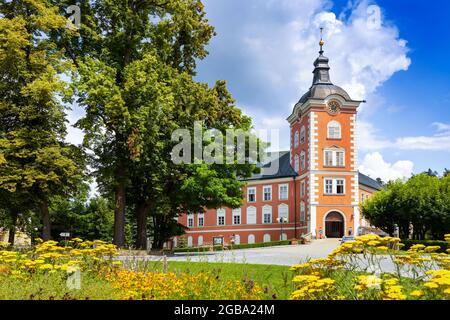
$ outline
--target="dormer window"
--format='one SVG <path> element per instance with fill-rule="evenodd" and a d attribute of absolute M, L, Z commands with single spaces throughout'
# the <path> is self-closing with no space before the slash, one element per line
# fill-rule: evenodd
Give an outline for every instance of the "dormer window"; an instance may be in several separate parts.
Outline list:
<path fill-rule="evenodd" d="M 328 139 L 331 139 L 338 140 L 342 138 L 341 131 L 341 126 L 339 122 L 335 121 L 330 121 L 332 122 L 328 123 L 328 131 L 327 129 L 328 135 Z"/>

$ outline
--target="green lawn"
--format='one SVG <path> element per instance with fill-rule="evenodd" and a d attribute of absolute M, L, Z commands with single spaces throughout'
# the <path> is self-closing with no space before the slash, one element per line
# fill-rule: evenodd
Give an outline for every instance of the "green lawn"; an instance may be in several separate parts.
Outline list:
<path fill-rule="evenodd" d="M 189 262 L 175 262 L 173 261 L 167 262 L 167 267 L 164 271 L 164 263 L 160 261 L 147 261 L 139 263 L 138 270 L 150 272 L 162 272 L 167 271 L 176 273 L 181 272 L 193 274 L 203 272 L 211 272 L 224 279 L 233 279 L 241 281 L 248 280 L 253 281 L 265 290 L 267 299 L 278 299 L 283 300 L 288 299 L 294 288 L 292 281 L 293 273 L 287 266 L 265 265 L 236 264 L 226 263 Z"/>

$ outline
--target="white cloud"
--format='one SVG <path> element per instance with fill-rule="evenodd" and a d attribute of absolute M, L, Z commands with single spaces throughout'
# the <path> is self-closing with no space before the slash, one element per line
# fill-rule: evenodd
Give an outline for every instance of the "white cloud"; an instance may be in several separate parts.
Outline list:
<path fill-rule="evenodd" d="M 376 130 L 374 126 L 370 123 L 365 121 L 359 121 L 358 126 L 358 144 L 361 151 L 370 151 L 386 149 L 411 150 L 434 151 L 446 151 L 450 152 L 450 124 L 440 123 L 433 123 L 432 126 L 436 127 L 437 130 L 435 134 L 430 136 L 420 136 L 400 137 L 392 141 L 384 138 L 380 132 Z"/>
<path fill-rule="evenodd" d="M 414 164 L 410 161 L 399 161 L 393 164 L 385 162 L 382 155 L 378 152 L 374 152 L 366 155 L 362 163 L 359 168 L 360 172 L 369 176 L 373 178 L 373 179 L 380 178 L 384 181 L 388 181 L 392 180 L 410 178 L 413 172 Z"/>

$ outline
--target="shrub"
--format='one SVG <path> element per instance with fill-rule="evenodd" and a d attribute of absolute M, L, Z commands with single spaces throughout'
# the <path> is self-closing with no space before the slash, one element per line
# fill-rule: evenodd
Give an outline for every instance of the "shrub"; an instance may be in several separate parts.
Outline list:
<path fill-rule="evenodd" d="M 280 246 L 291 245 L 291 241 L 286 240 L 284 241 L 279 241 L 262 243 L 252 244 L 229 245 L 225 246 L 207 246 L 203 247 L 181 248 L 177 248 L 173 250 L 176 253 L 192 253 L 203 252 L 214 251 L 233 250 L 258 248 L 267 247 Z"/>
<path fill-rule="evenodd" d="M 405 246 L 401 249 L 404 250 L 408 250 L 413 246 L 419 244 L 420 246 L 420 244 L 424 245 L 428 247 L 433 246 L 438 246 L 442 248 L 436 252 L 446 253 L 446 250 L 450 249 L 450 243 L 449 243 L 445 241 L 431 240 L 403 240 L 402 242 Z"/>

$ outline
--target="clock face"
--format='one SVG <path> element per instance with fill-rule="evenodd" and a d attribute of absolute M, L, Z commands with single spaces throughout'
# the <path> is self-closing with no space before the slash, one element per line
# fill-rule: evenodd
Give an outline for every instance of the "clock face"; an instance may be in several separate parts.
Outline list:
<path fill-rule="evenodd" d="M 340 111 L 340 106 L 339 102 L 333 100 L 329 102 L 327 106 L 327 110 L 330 114 L 335 115 L 339 113 Z"/>

